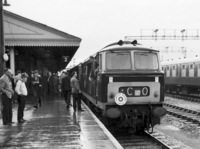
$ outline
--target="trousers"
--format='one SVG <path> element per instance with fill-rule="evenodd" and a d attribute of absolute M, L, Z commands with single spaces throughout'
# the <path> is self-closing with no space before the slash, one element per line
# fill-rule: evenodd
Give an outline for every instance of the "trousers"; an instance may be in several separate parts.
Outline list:
<path fill-rule="evenodd" d="M 12 122 L 12 99 L 9 98 L 4 94 L 1 95 L 2 103 L 2 120 L 4 125 Z"/>

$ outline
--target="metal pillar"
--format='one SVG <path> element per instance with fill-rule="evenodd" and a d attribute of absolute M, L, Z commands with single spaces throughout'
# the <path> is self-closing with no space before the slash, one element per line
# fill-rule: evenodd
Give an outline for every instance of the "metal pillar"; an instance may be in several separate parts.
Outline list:
<path fill-rule="evenodd" d="M 4 24 L 3 18 L 4 14 L 3 9 L 3 5 L 2 0 L 0 0 L 0 76 L 4 75 L 3 74 L 3 73 L 5 66 L 5 61 L 3 59 L 3 55 L 5 50 L 4 47 L 4 26 L 3 28 Z"/>
<path fill-rule="evenodd" d="M 10 68 L 14 76 L 15 74 L 15 52 L 14 47 L 12 47 L 9 49 L 10 59 Z"/>

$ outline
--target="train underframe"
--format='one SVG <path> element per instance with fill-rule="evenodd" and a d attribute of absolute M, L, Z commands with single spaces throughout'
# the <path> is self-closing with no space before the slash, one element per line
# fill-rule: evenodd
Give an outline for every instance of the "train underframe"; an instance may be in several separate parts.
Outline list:
<path fill-rule="evenodd" d="M 111 127 L 116 130 L 121 128 L 123 129 L 127 129 L 131 130 L 128 132 L 132 133 L 143 132 L 141 131 L 146 130 L 150 132 L 153 132 L 153 128 L 156 124 L 160 124 L 160 118 L 166 114 L 166 110 L 162 107 L 162 103 L 157 104 L 153 104 L 129 105 L 117 106 L 119 105 L 107 105 L 105 109 L 101 109 L 93 105 L 90 101 L 85 98 L 85 102 L 92 110 L 94 112 L 98 115 L 98 117 L 106 126 Z M 117 115 L 118 116 L 113 116 L 113 115 Z"/>
<path fill-rule="evenodd" d="M 130 129 L 132 133 L 141 132 L 142 130 L 146 130 L 150 132 L 153 132 L 153 128 L 156 124 L 160 124 L 160 117 L 166 114 L 166 111 L 163 107 L 162 109 L 162 104 L 155 105 L 147 104 L 149 105 L 144 104 L 146 105 L 134 105 L 114 106 L 106 106 L 107 111 L 106 114 L 108 125 L 115 125 L 117 129 L 118 128 L 128 128 Z M 118 113 L 120 117 L 114 118 L 108 115 L 113 115 L 114 113 Z M 110 112 L 109 114 L 107 113 Z"/>
<path fill-rule="evenodd" d="M 180 95 L 194 97 L 200 97 L 200 86 L 186 85 L 180 85 L 166 84 L 165 88 L 165 92 L 168 94 Z"/>

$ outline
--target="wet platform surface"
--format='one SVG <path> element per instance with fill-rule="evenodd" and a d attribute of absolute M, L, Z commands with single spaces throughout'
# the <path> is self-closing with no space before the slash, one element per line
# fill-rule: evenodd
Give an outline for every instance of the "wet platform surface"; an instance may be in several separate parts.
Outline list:
<path fill-rule="evenodd" d="M 26 109 L 24 112 L 24 117 L 27 121 L 22 124 L 17 124 L 17 105 L 13 105 L 13 120 L 14 124 L 10 126 L 2 124 L 2 120 L 0 118 L 0 148 L 12 149 L 17 148 L 48 148 L 57 149 L 61 148 L 74 149 L 107 149 L 122 148 L 116 141 L 103 127 L 95 118 L 84 104 L 82 104 L 83 112 L 74 112 L 72 106 L 70 109 L 66 109 L 64 101 L 62 97 L 48 97 L 48 96 L 43 99 L 43 104 L 41 108 L 35 109 L 30 98 L 27 99 Z"/>

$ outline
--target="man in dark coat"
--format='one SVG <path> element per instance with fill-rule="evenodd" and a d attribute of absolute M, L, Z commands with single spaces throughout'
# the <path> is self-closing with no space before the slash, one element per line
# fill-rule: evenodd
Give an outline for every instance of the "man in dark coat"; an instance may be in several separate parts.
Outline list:
<path fill-rule="evenodd" d="M 61 83 L 61 88 L 64 98 L 64 99 L 66 103 L 66 108 L 68 109 L 71 104 L 70 97 L 71 97 L 71 93 L 70 78 L 68 72 L 64 72 L 65 76 L 62 78 Z"/>
<path fill-rule="evenodd" d="M 35 103 L 34 107 L 37 109 L 39 104 L 40 108 L 42 105 L 42 82 L 41 75 L 40 75 L 38 70 L 35 70 L 33 75 L 31 79 L 32 85 L 33 94 L 35 99 Z"/>
<path fill-rule="evenodd" d="M 11 76 L 12 74 L 10 69 L 6 68 L 4 71 L 4 75 L 0 78 L 0 91 L 1 95 L 2 109 L 2 115 L 3 125 L 11 125 L 12 123 L 12 98 L 14 94 L 14 93 L 11 80 Z"/>

